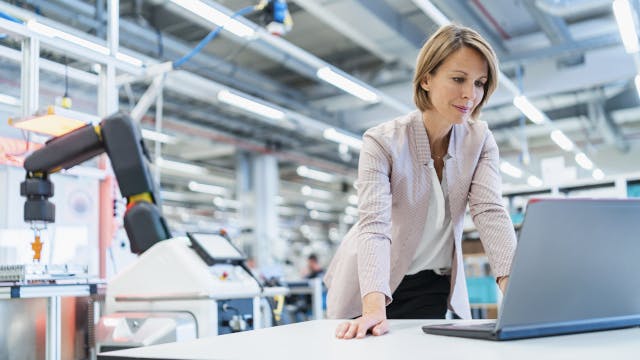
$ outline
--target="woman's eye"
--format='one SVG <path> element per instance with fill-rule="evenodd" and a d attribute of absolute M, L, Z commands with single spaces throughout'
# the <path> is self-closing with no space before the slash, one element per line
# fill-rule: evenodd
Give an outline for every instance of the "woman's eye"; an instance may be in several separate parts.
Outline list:
<path fill-rule="evenodd" d="M 456 77 L 452 78 L 453 80 L 454 81 L 460 83 L 464 82 L 464 78 Z"/>
<path fill-rule="evenodd" d="M 476 81 L 475 84 L 475 86 L 479 87 L 483 87 L 486 85 L 481 81 Z"/>

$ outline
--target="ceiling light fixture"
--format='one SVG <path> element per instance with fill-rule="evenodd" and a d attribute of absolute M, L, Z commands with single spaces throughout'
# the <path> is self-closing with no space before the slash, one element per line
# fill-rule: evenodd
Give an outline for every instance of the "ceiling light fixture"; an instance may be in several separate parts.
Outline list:
<path fill-rule="evenodd" d="M 306 196 L 314 197 L 322 199 L 329 199 L 333 198 L 333 194 L 332 193 L 328 191 L 311 188 L 311 187 L 306 185 L 301 188 L 301 193 Z"/>
<path fill-rule="evenodd" d="M 320 221 L 330 221 L 334 220 L 335 216 L 334 215 L 330 213 L 322 212 L 315 210 L 310 210 L 309 215 L 312 219 Z"/>
<path fill-rule="evenodd" d="M 251 37 L 255 35 L 255 30 L 235 19 L 234 19 L 215 8 L 197 0 L 170 0 L 175 4 L 206 20 L 214 23 L 219 26 L 223 26 L 225 31 L 226 30 L 240 37 Z"/>
<path fill-rule="evenodd" d="M 351 206 L 347 206 L 345 209 L 345 214 L 356 217 L 360 216 L 357 208 Z"/>
<path fill-rule="evenodd" d="M 528 118 L 533 122 L 540 125 L 545 123 L 547 117 L 538 109 L 523 95 L 518 96 L 514 97 L 513 102 L 514 106 L 515 106 Z"/>
<path fill-rule="evenodd" d="M 326 182 L 332 182 L 336 180 L 336 176 L 328 173 L 310 168 L 306 166 L 299 166 L 295 172 L 300 176 L 319 181 Z"/>
<path fill-rule="evenodd" d="M 93 51 L 105 55 L 110 55 L 111 51 L 107 47 L 57 29 L 41 23 L 34 19 L 32 19 L 27 22 L 27 27 L 31 30 L 41 35 L 51 38 L 59 38 L 65 40 Z M 121 53 L 118 53 L 114 56 L 119 60 L 128 63 L 137 67 L 141 67 L 144 63 L 142 61 L 132 56 Z"/>
<path fill-rule="evenodd" d="M 543 185 L 543 181 L 537 177 L 533 175 L 530 175 L 527 179 L 527 183 L 529 186 L 536 187 L 540 187 Z"/>
<path fill-rule="evenodd" d="M 551 139 L 561 148 L 566 151 L 570 151 L 574 149 L 574 145 L 570 139 L 560 130 L 553 130 L 550 134 Z"/>
<path fill-rule="evenodd" d="M 199 183 L 195 181 L 190 181 L 188 184 L 188 189 L 194 192 L 196 192 L 214 195 L 229 195 L 230 191 L 224 187 L 213 185 Z"/>
<path fill-rule="evenodd" d="M 218 100 L 227 104 L 240 108 L 258 115 L 264 116 L 276 120 L 281 120 L 285 118 L 284 112 L 274 108 L 231 92 L 227 90 L 223 90 L 218 92 L 217 96 Z"/>
<path fill-rule="evenodd" d="M 596 168 L 592 173 L 592 177 L 596 180 L 600 180 L 604 179 L 604 175 L 605 176 L 602 170 L 598 168 Z"/>
<path fill-rule="evenodd" d="M 305 201 L 305 207 L 310 210 L 314 210 L 323 211 L 327 212 L 332 210 L 332 206 L 328 204 L 309 200 L 310 201 Z"/>
<path fill-rule="evenodd" d="M 356 137 L 339 131 L 334 128 L 328 128 L 323 131 L 323 137 L 328 140 L 336 142 L 340 144 L 344 144 L 359 151 L 362 147 L 362 140 L 357 138 Z"/>
<path fill-rule="evenodd" d="M 500 166 L 500 170 L 507 175 L 508 175 L 515 178 L 521 178 L 523 173 L 522 174 L 522 170 L 508 162 L 504 161 L 505 162 L 502 162 Z"/>
<path fill-rule="evenodd" d="M 640 49 L 638 42 L 638 38 L 633 17 L 634 10 L 628 0 L 615 0 L 612 4 L 613 12 L 616 19 L 623 44 L 627 53 L 637 53 Z"/>
<path fill-rule="evenodd" d="M 589 159 L 585 153 L 581 152 L 575 155 L 575 160 L 580 166 L 586 170 L 590 170 L 593 169 L 593 162 Z"/>
<path fill-rule="evenodd" d="M 213 200 L 213 204 L 218 207 L 223 208 L 227 208 L 238 209 L 241 207 L 241 203 L 239 201 L 235 200 L 227 199 L 220 197 L 215 197 Z"/>
<path fill-rule="evenodd" d="M 341 89 L 369 103 L 376 103 L 380 101 L 379 97 L 376 93 L 365 86 L 358 83 L 337 72 L 329 67 L 323 67 L 318 69 L 316 75 L 321 79 L 332 85 Z"/>
<path fill-rule="evenodd" d="M 177 138 L 174 136 L 151 130 L 145 129 L 141 129 L 141 134 L 143 138 L 149 140 L 167 144 L 173 144 L 177 143 Z"/>
<path fill-rule="evenodd" d="M 0 94 L 0 103 L 1 103 L 14 106 L 18 106 L 20 105 L 20 101 L 18 98 L 11 96 L 3 94 Z"/>
<path fill-rule="evenodd" d="M 165 169 L 177 171 L 195 175 L 206 175 L 210 172 L 205 168 L 201 166 L 180 162 L 173 161 L 164 159 L 159 157 L 156 162 L 157 166 Z"/>

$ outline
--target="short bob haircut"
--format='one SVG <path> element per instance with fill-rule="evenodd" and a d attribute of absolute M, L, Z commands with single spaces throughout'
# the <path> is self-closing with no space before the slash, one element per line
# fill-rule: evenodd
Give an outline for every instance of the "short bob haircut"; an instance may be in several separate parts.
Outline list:
<path fill-rule="evenodd" d="M 481 109 L 496 88 L 498 83 L 498 67 L 497 58 L 494 51 L 487 41 L 483 38 L 475 31 L 469 28 L 462 26 L 453 24 L 449 24 L 441 27 L 436 33 L 431 36 L 421 49 L 417 59 L 416 68 L 413 81 L 414 89 L 414 101 L 419 110 L 423 112 L 428 109 L 432 109 L 432 104 L 426 91 L 421 87 L 421 83 L 425 80 L 428 74 L 435 74 L 441 64 L 453 53 L 463 47 L 467 47 L 476 50 L 486 59 L 488 67 L 488 78 L 484 86 L 484 94 L 482 99 L 471 115 L 471 118 L 475 120 L 479 116 Z"/>

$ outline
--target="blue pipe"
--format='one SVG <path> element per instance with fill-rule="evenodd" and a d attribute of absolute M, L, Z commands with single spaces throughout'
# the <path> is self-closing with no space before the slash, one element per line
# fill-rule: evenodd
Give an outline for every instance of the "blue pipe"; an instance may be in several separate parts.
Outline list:
<path fill-rule="evenodd" d="M 195 48 L 181 58 L 173 62 L 173 68 L 176 69 L 180 67 L 203 49 L 209 42 L 215 38 L 224 27 L 225 26 L 218 26 L 213 30 L 204 38 L 199 42 Z M 231 16 L 231 20 L 232 19 L 238 16 L 243 16 L 254 10 L 256 6 L 248 6 L 238 11 Z"/>

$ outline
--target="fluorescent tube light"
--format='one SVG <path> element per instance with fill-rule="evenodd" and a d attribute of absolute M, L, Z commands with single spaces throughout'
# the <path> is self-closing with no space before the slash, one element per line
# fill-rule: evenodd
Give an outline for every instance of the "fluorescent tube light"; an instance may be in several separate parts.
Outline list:
<path fill-rule="evenodd" d="M 374 92 L 366 87 L 355 82 L 327 67 L 318 68 L 316 75 L 321 79 L 369 103 L 376 103 L 380 101 L 379 96 Z"/>
<path fill-rule="evenodd" d="M 299 212 L 299 211 L 293 208 L 289 207 L 282 206 L 278 206 L 277 209 L 277 211 L 279 215 L 290 216 L 294 216 L 300 213 Z"/>
<path fill-rule="evenodd" d="M 332 206 L 328 204 L 309 200 L 310 201 L 305 201 L 305 207 L 310 210 L 314 210 L 323 211 L 327 212 L 332 210 Z"/>
<path fill-rule="evenodd" d="M 333 175 L 322 171 L 312 169 L 305 166 L 299 166 L 296 171 L 298 175 L 304 177 L 315 180 L 325 182 L 332 182 L 337 178 Z"/>
<path fill-rule="evenodd" d="M 217 97 L 219 101 L 223 102 L 256 114 L 277 120 L 281 120 L 285 118 L 285 113 L 279 110 L 244 97 L 233 93 L 227 90 L 223 90 L 218 93 Z"/>
<path fill-rule="evenodd" d="M 344 223 L 347 224 L 351 224 L 355 223 L 355 218 L 353 216 L 349 215 L 344 215 L 342 218 Z"/>
<path fill-rule="evenodd" d="M 537 177 L 532 175 L 527 178 L 527 183 L 529 186 L 536 187 L 540 187 L 543 185 L 543 181 Z"/>
<path fill-rule="evenodd" d="M 357 206 L 358 204 L 358 196 L 356 195 L 350 195 L 348 198 L 348 202 L 353 205 Z"/>
<path fill-rule="evenodd" d="M 110 51 L 107 47 L 68 33 L 38 22 L 34 19 L 27 21 L 27 27 L 31 30 L 49 38 L 58 38 L 62 39 L 104 55 L 110 55 Z M 137 67 L 141 67 L 144 63 L 142 61 L 132 56 L 121 53 L 118 53 L 114 56 L 119 60 L 129 63 Z"/>
<path fill-rule="evenodd" d="M 352 216 L 357 217 L 359 216 L 358 209 L 354 207 L 350 206 L 347 206 L 345 209 L 345 213 L 348 215 Z"/>
<path fill-rule="evenodd" d="M 513 102 L 514 106 L 515 106 L 528 118 L 532 121 L 537 124 L 543 124 L 546 120 L 545 115 L 539 110 L 523 95 L 518 96 L 514 97 Z"/>
<path fill-rule="evenodd" d="M 188 184 L 188 189 L 194 192 L 196 192 L 214 195 L 229 195 L 229 190 L 223 187 L 219 186 L 212 185 L 199 183 L 191 180 Z"/>
<path fill-rule="evenodd" d="M 126 62 L 137 67 L 142 67 L 144 63 L 143 62 L 143 61 L 132 56 L 124 54 L 125 53 L 118 52 L 116 55 L 116 59 L 120 60 L 121 61 Z"/>
<path fill-rule="evenodd" d="M 590 170 L 593 168 L 593 164 L 591 160 L 587 157 L 587 155 L 582 152 L 579 153 L 575 155 L 575 160 L 580 166 L 586 170 Z"/>
<path fill-rule="evenodd" d="M 635 53 L 640 50 L 633 16 L 634 10 L 631 6 L 628 0 L 615 0 L 612 5 L 613 11 L 616 19 L 623 44 L 627 53 Z"/>
<path fill-rule="evenodd" d="M 157 166 L 167 169 L 196 175 L 205 175 L 210 174 L 206 168 L 196 165 L 179 162 L 168 160 L 161 158 L 157 159 Z"/>
<path fill-rule="evenodd" d="M 638 95 L 640 98 L 640 74 L 637 74 L 635 78 L 635 84 Z"/>
<path fill-rule="evenodd" d="M 76 44 L 86 48 L 105 55 L 109 55 L 109 50 L 107 47 L 94 43 L 90 41 L 65 32 L 46 25 L 38 22 L 34 19 L 27 21 L 27 27 L 31 30 L 47 37 L 54 38 L 59 38 Z"/>
<path fill-rule="evenodd" d="M 329 199 L 333 198 L 333 194 L 332 193 L 328 191 L 311 188 L 311 187 L 306 185 L 301 188 L 301 193 L 306 196 L 314 197 L 322 199 Z"/>
<path fill-rule="evenodd" d="M 215 197 L 213 200 L 214 205 L 221 208 L 229 208 L 236 209 L 240 208 L 241 204 L 238 200 L 225 199 L 221 197 Z"/>
<path fill-rule="evenodd" d="M 336 142 L 342 144 L 344 144 L 357 150 L 360 150 L 362 147 L 362 140 L 350 135 L 340 132 L 334 128 L 328 128 L 323 131 L 323 137 L 328 140 Z"/>
<path fill-rule="evenodd" d="M 602 170 L 598 168 L 596 168 L 592 173 L 592 177 L 596 180 L 600 180 L 604 179 L 604 174 Z"/>
<path fill-rule="evenodd" d="M 522 176 L 522 170 L 505 161 L 503 162 L 502 162 L 500 166 L 500 170 L 507 175 L 508 175 L 515 178 L 521 178 Z"/>
<path fill-rule="evenodd" d="M 256 33 L 252 28 L 225 14 L 217 9 L 197 0 L 170 0 L 174 3 L 206 20 L 214 23 L 219 26 L 223 26 L 225 31 L 226 30 L 240 37 L 251 37 Z"/>
<path fill-rule="evenodd" d="M 570 151 L 572 150 L 574 146 L 570 139 L 560 130 L 555 130 L 551 132 L 550 136 L 553 141 L 560 147 L 564 150 L 566 151 Z"/>
<path fill-rule="evenodd" d="M 334 215 L 330 213 L 322 212 L 315 210 L 310 210 L 309 215 L 312 219 L 322 221 L 330 221 L 334 219 Z"/>
<path fill-rule="evenodd" d="M 169 135 L 159 132 L 151 130 L 145 129 L 141 129 L 141 133 L 142 137 L 148 140 L 150 140 L 162 143 L 170 144 L 174 144 L 177 142 L 177 138 L 174 136 Z"/>
<path fill-rule="evenodd" d="M 1 103 L 14 106 L 18 106 L 20 105 L 20 101 L 19 99 L 12 96 L 7 95 L 3 94 L 0 94 L 0 103 Z"/>
<path fill-rule="evenodd" d="M 413 0 L 414 4 L 420 8 L 436 23 L 441 26 L 448 25 L 451 21 L 437 8 L 428 0 Z"/>

